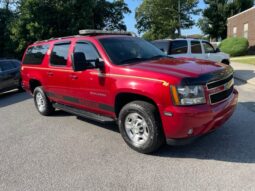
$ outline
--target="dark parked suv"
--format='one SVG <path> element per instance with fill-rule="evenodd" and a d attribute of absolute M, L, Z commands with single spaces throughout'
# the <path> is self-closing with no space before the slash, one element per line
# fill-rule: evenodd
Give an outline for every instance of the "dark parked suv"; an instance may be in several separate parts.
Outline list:
<path fill-rule="evenodd" d="M 20 61 L 16 60 L 8 59 L 3 59 L 1 60 L 0 61 L 0 92 L 2 92 L 17 88 L 20 90 L 22 90 L 21 85 L 20 66 L 21 67 Z"/>

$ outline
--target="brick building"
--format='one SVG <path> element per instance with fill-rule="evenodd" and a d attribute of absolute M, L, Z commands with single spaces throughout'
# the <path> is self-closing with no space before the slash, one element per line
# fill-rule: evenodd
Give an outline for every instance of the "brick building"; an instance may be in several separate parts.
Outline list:
<path fill-rule="evenodd" d="M 250 47 L 251 46 L 255 46 L 255 7 L 252 7 L 252 8 L 228 18 L 228 24 L 227 22 L 228 28 L 228 37 L 244 37 L 248 39 Z"/>

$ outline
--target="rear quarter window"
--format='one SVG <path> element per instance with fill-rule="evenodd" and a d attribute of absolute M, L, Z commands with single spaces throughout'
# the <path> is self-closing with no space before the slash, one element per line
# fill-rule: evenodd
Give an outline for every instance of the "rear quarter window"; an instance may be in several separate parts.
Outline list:
<path fill-rule="evenodd" d="M 34 46 L 27 49 L 23 62 L 23 64 L 35 65 L 39 65 L 43 63 L 42 62 L 49 48 L 49 45 L 40 45 L 38 46 Z"/>

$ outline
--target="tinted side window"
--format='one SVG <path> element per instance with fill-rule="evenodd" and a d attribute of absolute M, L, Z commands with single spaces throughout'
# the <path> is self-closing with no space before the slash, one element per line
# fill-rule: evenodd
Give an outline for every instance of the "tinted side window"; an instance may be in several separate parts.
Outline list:
<path fill-rule="evenodd" d="M 60 66 L 65 66 L 67 65 L 67 61 L 68 53 L 70 45 L 70 42 L 67 43 L 55 44 L 53 49 L 51 55 L 50 61 L 51 65 Z"/>
<path fill-rule="evenodd" d="M 0 62 L 0 66 L 2 71 L 6 71 L 11 70 L 17 68 L 15 65 L 15 64 L 10 61 L 2 61 L 4 62 Z"/>
<path fill-rule="evenodd" d="M 23 64 L 40 65 L 42 62 L 46 53 L 49 48 L 49 45 L 41 45 L 39 46 L 35 46 L 28 48 L 28 50 L 26 52 L 25 57 L 23 61 Z"/>
<path fill-rule="evenodd" d="M 188 50 L 188 44 L 186 40 L 175 40 L 177 41 L 172 41 L 171 44 L 170 54 L 186 54 Z"/>
<path fill-rule="evenodd" d="M 203 42 L 203 45 L 205 53 L 215 53 L 215 51 L 212 45 L 207 42 Z"/>
<path fill-rule="evenodd" d="M 168 54 L 169 48 L 169 42 L 167 41 L 155 41 L 151 43 L 153 44 L 157 47 L 162 51 Z"/>
<path fill-rule="evenodd" d="M 94 67 L 95 65 L 95 60 L 99 58 L 100 58 L 100 57 L 96 49 L 91 43 L 83 42 L 78 42 L 75 47 L 75 51 L 74 51 L 75 53 L 79 52 L 84 54 L 87 61 L 89 61 Z"/>
<path fill-rule="evenodd" d="M 199 41 L 191 41 L 191 53 L 200 54 L 202 54 L 202 50 L 201 45 Z"/>

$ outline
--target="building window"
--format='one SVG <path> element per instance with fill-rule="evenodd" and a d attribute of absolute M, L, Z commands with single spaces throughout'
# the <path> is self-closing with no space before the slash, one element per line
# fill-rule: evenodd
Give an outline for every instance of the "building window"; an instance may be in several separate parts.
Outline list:
<path fill-rule="evenodd" d="M 233 27 L 233 37 L 237 37 L 237 27 Z"/>
<path fill-rule="evenodd" d="M 244 37 L 247 38 L 248 38 L 248 31 L 249 27 L 248 29 L 248 23 L 247 23 L 245 24 L 244 25 Z"/>

